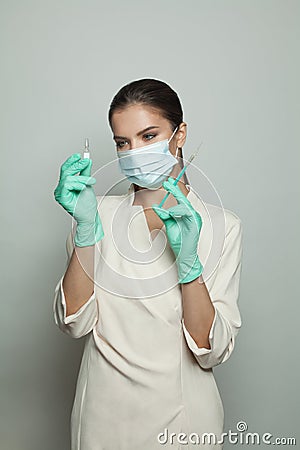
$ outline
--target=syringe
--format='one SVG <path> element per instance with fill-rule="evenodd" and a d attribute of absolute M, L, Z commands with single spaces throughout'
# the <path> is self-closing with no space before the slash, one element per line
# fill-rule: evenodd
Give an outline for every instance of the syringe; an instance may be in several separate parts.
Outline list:
<path fill-rule="evenodd" d="M 197 148 L 194 154 L 191 155 L 186 164 L 182 169 L 175 180 L 173 184 L 175 185 L 173 186 L 177 185 L 178 182 L 186 170 L 187 168 L 198 153 L 203 142 L 201 142 L 199 146 Z M 168 197 L 170 193 L 169 190 L 164 197 L 159 205 L 159 207 L 163 207 L 162 206 Z"/>
<path fill-rule="evenodd" d="M 83 153 L 83 159 L 85 158 L 90 159 L 89 141 L 89 140 L 87 137 L 85 140 L 85 147 Z"/>

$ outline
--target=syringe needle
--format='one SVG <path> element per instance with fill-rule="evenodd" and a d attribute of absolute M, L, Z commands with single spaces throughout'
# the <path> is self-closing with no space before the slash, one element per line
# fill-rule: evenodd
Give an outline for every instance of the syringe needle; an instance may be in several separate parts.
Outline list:
<path fill-rule="evenodd" d="M 199 146 L 198 146 L 196 150 L 190 157 L 187 161 L 186 165 L 184 166 L 175 180 L 173 184 L 177 186 L 178 182 L 192 161 L 197 155 L 203 142 L 201 142 Z M 165 195 L 160 204 L 159 203 L 159 207 L 163 207 L 162 206 L 168 197 L 170 193 L 169 190 Z"/>

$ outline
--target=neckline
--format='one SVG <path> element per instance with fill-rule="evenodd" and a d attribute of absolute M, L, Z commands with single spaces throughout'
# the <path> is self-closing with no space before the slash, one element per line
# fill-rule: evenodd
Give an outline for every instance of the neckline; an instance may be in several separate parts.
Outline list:
<path fill-rule="evenodd" d="M 153 244 L 156 239 L 159 235 L 161 231 L 165 230 L 165 224 L 163 223 L 162 227 L 158 229 L 155 229 L 157 232 L 153 239 L 151 234 L 154 230 L 150 231 L 148 224 L 148 222 L 142 205 L 133 205 L 133 202 L 135 197 L 133 194 L 135 193 L 133 183 L 131 183 L 129 187 L 126 195 L 128 199 L 128 206 L 131 208 L 140 208 L 144 225 L 146 228 L 148 232 L 148 237 L 149 241 Z M 189 192 L 187 193 L 186 198 L 188 198 L 191 196 L 192 192 L 191 186 L 188 184 L 184 185 L 186 186 Z M 131 198 L 132 195 L 132 200 Z"/>
<path fill-rule="evenodd" d="M 133 194 L 135 193 L 133 183 L 131 183 L 128 189 L 127 193 L 128 201 L 129 199 L 128 206 L 135 208 L 133 207 L 139 207 L 143 208 L 143 206 L 141 205 L 133 205 L 133 203 L 135 196 L 131 194 Z M 186 198 L 188 198 L 190 197 L 192 193 L 192 189 L 190 185 L 188 184 L 184 185 L 187 187 L 188 191 Z M 132 199 L 131 201 L 131 197 L 132 195 Z"/>

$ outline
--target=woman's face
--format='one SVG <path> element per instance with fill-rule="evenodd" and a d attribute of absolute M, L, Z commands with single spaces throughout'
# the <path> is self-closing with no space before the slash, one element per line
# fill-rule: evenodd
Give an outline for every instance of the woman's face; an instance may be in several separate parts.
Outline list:
<path fill-rule="evenodd" d="M 116 144 L 116 149 L 119 151 L 132 149 L 141 147 L 170 138 L 173 132 L 170 122 L 162 116 L 159 111 L 151 107 L 141 104 L 129 105 L 126 109 L 117 110 L 112 114 L 111 125 L 113 133 L 113 138 Z M 170 152 L 175 155 L 177 147 L 182 147 L 185 140 L 186 133 L 185 128 L 186 124 L 182 123 L 169 144 Z"/>

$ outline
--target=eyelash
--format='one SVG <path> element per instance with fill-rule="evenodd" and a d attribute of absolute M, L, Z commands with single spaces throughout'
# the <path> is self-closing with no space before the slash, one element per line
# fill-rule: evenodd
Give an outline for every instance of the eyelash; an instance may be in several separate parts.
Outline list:
<path fill-rule="evenodd" d="M 148 137 L 151 136 L 151 139 L 147 139 L 145 140 L 150 140 L 156 137 L 158 135 L 153 133 L 152 133 L 148 133 L 143 136 L 145 139 L 148 135 Z"/>
<path fill-rule="evenodd" d="M 127 141 L 118 141 L 120 142 L 116 142 L 116 147 L 119 149 L 126 145 L 127 143 Z"/>
<path fill-rule="evenodd" d="M 150 140 L 151 140 L 157 136 L 157 134 L 153 133 L 147 133 L 143 135 L 143 139 Z M 120 142 L 116 142 L 116 147 L 119 149 L 123 148 L 124 146 L 128 144 L 128 142 L 126 141 L 118 141 Z"/>

